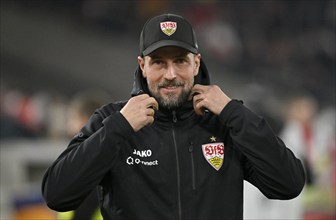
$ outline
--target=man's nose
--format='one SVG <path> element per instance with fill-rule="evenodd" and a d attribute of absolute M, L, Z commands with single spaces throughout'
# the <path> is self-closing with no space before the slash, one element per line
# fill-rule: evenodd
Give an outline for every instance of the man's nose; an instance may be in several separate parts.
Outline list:
<path fill-rule="evenodd" d="M 169 64 L 168 63 L 166 71 L 165 76 L 166 79 L 171 80 L 175 78 L 176 78 L 176 70 L 174 66 L 175 65 Z"/>

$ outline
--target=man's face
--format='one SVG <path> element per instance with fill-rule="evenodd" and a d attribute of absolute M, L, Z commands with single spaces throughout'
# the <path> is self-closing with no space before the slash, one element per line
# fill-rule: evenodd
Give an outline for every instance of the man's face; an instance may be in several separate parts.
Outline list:
<path fill-rule="evenodd" d="M 177 108 L 187 101 L 194 83 L 194 76 L 196 76 L 198 72 L 200 64 L 200 54 L 195 55 L 179 47 L 163 47 L 144 57 L 138 57 L 138 62 L 145 78 L 146 78 L 150 93 L 158 102 L 161 107 L 172 109 Z"/>

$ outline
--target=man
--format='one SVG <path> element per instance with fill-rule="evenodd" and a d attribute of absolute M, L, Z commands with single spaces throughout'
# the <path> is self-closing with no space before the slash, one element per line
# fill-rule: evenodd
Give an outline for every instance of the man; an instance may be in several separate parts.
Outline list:
<path fill-rule="evenodd" d="M 104 219 L 180 219 L 200 220 L 211 219 L 243 219 L 243 181 L 247 180 L 258 188 L 267 197 L 273 199 L 290 199 L 299 195 L 306 180 L 301 163 L 275 134 L 264 120 L 249 110 L 240 101 L 230 99 L 218 86 L 210 85 L 209 74 L 199 53 L 195 35 L 192 26 L 181 16 L 170 14 L 162 14 L 151 19 L 144 25 L 140 38 L 140 55 L 138 59 L 139 66 L 135 74 L 135 80 L 132 96 L 128 101 L 109 104 L 97 110 L 86 125 L 70 143 L 68 147 L 50 167 L 43 178 L 42 189 L 44 197 L 49 207 L 58 211 L 65 211 L 77 208 L 91 190 L 98 186 L 100 197 L 101 211 Z"/>

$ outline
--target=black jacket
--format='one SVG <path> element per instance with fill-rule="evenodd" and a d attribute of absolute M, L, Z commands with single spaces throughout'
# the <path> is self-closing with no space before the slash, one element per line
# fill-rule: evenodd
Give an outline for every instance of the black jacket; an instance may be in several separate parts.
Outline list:
<path fill-rule="evenodd" d="M 269 199 L 290 199 L 296 197 L 302 190 L 305 180 L 302 164 L 274 133 L 265 120 L 249 110 L 240 102 L 233 100 L 222 110 L 218 117 L 210 112 L 201 117 L 195 114 L 191 102 L 174 111 L 160 110 L 156 112 L 154 123 L 135 132 L 119 111 L 127 102 L 111 103 L 97 110 L 77 136 L 72 140 L 67 148 L 50 167 L 43 178 L 42 191 L 48 206 L 57 211 L 66 211 L 76 209 L 87 195 L 98 186 L 99 190 L 102 214 L 104 219 L 121 220 L 127 219 L 132 220 L 140 219 L 147 220 L 172 220 L 243 219 L 243 179 L 255 185 Z M 135 74 L 135 82 L 132 94 L 136 94 L 141 90 L 148 93 L 146 82 L 142 77 L 139 67 Z M 202 61 L 200 72 L 195 80 L 196 83 L 209 84 L 209 75 Z"/>

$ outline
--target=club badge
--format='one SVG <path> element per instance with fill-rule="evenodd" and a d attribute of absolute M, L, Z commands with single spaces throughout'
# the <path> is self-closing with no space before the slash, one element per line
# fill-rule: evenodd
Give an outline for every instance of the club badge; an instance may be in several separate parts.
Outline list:
<path fill-rule="evenodd" d="M 177 28 L 177 23 L 175 22 L 169 21 L 165 21 L 167 22 L 162 22 L 160 23 L 160 27 L 163 33 L 164 33 L 169 36 L 170 36 L 175 33 L 175 32 Z"/>
<path fill-rule="evenodd" d="M 223 163 L 224 159 L 224 145 L 221 141 L 220 143 L 213 143 L 203 144 L 202 147 L 202 151 L 205 158 L 212 167 L 218 171 L 221 167 Z"/>

